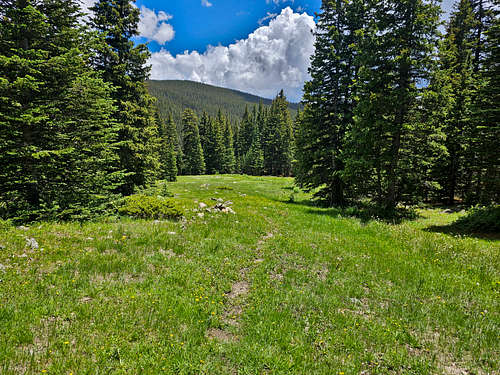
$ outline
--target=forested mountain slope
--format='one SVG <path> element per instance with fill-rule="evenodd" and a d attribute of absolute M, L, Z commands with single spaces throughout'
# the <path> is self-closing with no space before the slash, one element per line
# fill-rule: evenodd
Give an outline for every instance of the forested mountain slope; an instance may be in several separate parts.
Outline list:
<path fill-rule="evenodd" d="M 173 80 L 155 81 L 148 81 L 149 93 L 158 99 L 158 106 L 161 113 L 164 117 L 168 111 L 172 112 L 175 122 L 179 123 L 184 109 L 191 108 L 200 116 L 205 110 L 209 115 L 213 116 L 217 115 L 219 108 L 233 121 L 241 119 L 244 113 L 246 104 L 250 107 L 254 105 L 258 105 L 261 100 L 267 106 L 271 105 L 272 100 L 263 98 L 243 92 L 190 81 L 177 81 Z M 292 102 L 290 108 L 293 118 L 300 105 Z"/>

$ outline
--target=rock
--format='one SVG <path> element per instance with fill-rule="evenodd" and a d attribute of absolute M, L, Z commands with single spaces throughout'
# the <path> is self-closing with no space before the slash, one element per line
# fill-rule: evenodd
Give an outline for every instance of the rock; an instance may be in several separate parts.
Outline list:
<path fill-rule="evenodd" d="M 1 244 L 0 245 L 0 250 L 4 250 L 5 248 L 5 246 Z"/>
<path fill-rule="evenodd" d="M 196 215 L 200 218 L 203 218 L 204 217 L 204 213 L 199 213 Z"/>
<path fill-rule="evenodd" d="M 199 203 L 199 208 L 202 209 L 206 209 L 208 207 L 207 204 L 206 204 L 202 202 Z"/>
<path fill-rule="evenodd" d="M 449 209 L 445 209 L 447 210 L 442 211 L 442 213 L 447 214 L 452 214 L 453 212 L 453 210 Z"/>
<path fill-rule="evenodd" d="M 224 206 L 226 206 L 226 207 L 234 204 L 233 203 L 232 201 L 226 201 L 225 203 L 224 201 Z"/>
<path fill-rule="evenodd" d="M 0 265 L 0 271 L 7 272 L 5 271 L 7 267 L 5 265 L 1 264 Z"/>
<path fill-rule="evenodd" d="M 26 244 L 30 249 L 35 250 L 39 249 L 39 245 L 37 241 L 33 238 L 26 238 L 27 244 Z"/>
<path fill-rule="evenodd" d="M 176 232 L 168 232 L 169 235 L 176 235 Z"/>
<path fill-rule="evenodd" d="M 28 231 L 29 229 L 28 227 L 24 226 L 21 226 L 17 227 L 17 229 L 25 231 Z"/>

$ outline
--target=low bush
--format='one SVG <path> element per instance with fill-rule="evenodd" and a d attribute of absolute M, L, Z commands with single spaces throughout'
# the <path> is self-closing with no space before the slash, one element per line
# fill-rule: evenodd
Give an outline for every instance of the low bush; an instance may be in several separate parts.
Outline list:
<path fill-rule="evenodd" d="M 178 220 L 184 215 L 182 209 L 178 207 L 176 203 L 173 200 L 164 198 L 160 196 L 148 196 L 141 194 L 137 194 L 125 198 L 122 206 L 118 210 L 120 215 L 143 219 L 154 219 L 158 220 L 163 219 L 169 219 Z"/>
<path fill-rule="evenodd" d="M 496 206 L 480 207 L 476 207 L 468 211 L 466 215 L 460 218 L 452 224 L 453 229 L 461 230 L 465 232 L 490 233 L 500 233 L 500 205 L 494 205 Z"/>

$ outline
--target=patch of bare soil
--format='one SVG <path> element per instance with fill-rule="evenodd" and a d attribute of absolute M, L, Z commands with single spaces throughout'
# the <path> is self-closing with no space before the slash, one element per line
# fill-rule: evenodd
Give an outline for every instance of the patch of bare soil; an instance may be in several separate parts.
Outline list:
<path fill-rule="evenodd" d="M 232 342 L 237 341 L 237 337 L 234 335 L 226 331 L 221 329 L 212 328 L 206 331 L 206 338 L 223 342 Z"/>
<path fill-rule="evenodd" d="M 250 285 L 247 279 L 249 268 L 244 268 L 239 271 L 239 274 L 241 279 L 233 284 L 230 291 L 226 294 L 228 301 L 228 307 L 222 317 L 222 321 L 229 326 L 238 327 L 240 318 L 243 313 L 244 298 L 250 292 Z M 223 329 L 216 328 L 212 328 L 206 331 L 206 337 L 223 342 L 233 342 L 238 340 L 237 336 Z M 274 236 L 270 231 L 257 242 L 256 253 L 260 252 L 265 242 Z M 258 264 L 264 262 L 264 259 L 260 258 L 256 258 L 253 264 Z"/>

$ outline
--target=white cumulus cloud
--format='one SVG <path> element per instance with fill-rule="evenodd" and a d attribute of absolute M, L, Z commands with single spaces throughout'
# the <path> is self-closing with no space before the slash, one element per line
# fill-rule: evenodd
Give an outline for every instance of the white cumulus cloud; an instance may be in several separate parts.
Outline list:
<path fill-rule="evenodd" d="M 174 56 L 165 49 L 152 54 L 151 60 L 152 68 L 152 79 L 168 79 L 191 80 L 239 90 L 267 97 L 274 97 L 282 87 L 291 101 L 300 101 L 303 84 L 309 78 L 308 69 L 310 62 L 310 57 L 314 51 L 314 37 L 312 32 L 315 28 L 314 18 L 305 13 L 300 14 L 287 7 L 266 26 L 260 27 L 244 39 L 228 46 L 209 46 L 206 52 L 201 54 L 196 51 L 188 52 Z"/>
<path fill-rule="evenodd" d="M 167 22 L 174 17 L 162 11 L 156 13 L 155 11 L 143 6 L 141 6 L 140 20 L 138 29 L 141 36 L 157 42 L 162 45 L 174 38 L 175 34 L 174 28 Z"/>
<path fill-rule="evenodd" d="M 210 1 L 209 3 L 209 0 L 201 0 L 201 2 L 202 6 L 207 7 L 211 7 L 213 5 Z"/>
<path fill-rule="evenodd" d="M 174 17 L 163 11 L 156 12 L 150 9 L 145 6 L 141 6 L 140 19 L 138 29 L 140 36 L 145 38 L 151 41 L 155 41 L 162 45 L 171 40 L 175 37 L 175 31 L 172 25 L 167 22 Z M 83 12 L 90 13 L 89 8 L 95 4 L 96 0 L 80 0 Z"/>

